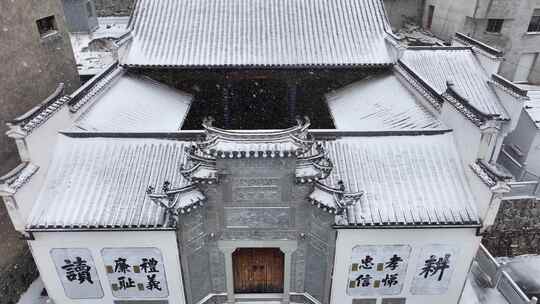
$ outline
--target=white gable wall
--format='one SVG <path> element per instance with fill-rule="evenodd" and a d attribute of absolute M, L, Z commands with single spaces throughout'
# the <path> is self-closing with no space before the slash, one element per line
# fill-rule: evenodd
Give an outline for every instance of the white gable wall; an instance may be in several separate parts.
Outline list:
<path fill-rule="evenodd" d="M 452 129 L 459 153 L 463 162 L 464 167 L 468 167 L 468 165 L 473 163 L 477 160 L 478 156 L 481 139 L 481 130 L 450 104 L 447 101 L 443 106 L 441 113 L 441 120 Z"/>
<path fill-rule="evenodd" d="M 163 257 L 169 294 L 168 300 L 170 304 L 184 304 L 185 299 L 178 253 L 175 231 L 141 231 L 119 232 L 105 231 L 103 232 L 42 232 L 34 233 L 35 240 L 29 242 L 37 266 L 50 298 L 57 304 L 111 304 L 115 300 L 138 300 L 135 298 L 125 299 L 114 298 L 112 294 L 111 285 L 107 279 L 105 266 L 101 254 L 102 248 L 159 248 Z M 104 296 L 100 299 L 81 299 L 75 300 L 67 297 L 50 253 L 52 248 L 86 248 L 90 249 L 102 287 Z M 150 298 L 145 300 L 159 300 Z M 163 300 L 168 298 L 160 298 Z"/>
<path fill-rule="evenodd" d="M 481 237 L 476 237 L 476 228 L 465 229 L 342 229 L 338 230 L 332 288 L 331 303 L 336 304 L 351 304 L 354 299 L 364 298 L 369 299 L 378 298 L 378 304 L 382 303 L 380 298 L 397 298 L 406 297 L 406 304 L 424 304 L 428 303 L 447 304 L 454 304 L 458 303 L 469 269 L 480 243 Z M 405 280 L 401 294 L 389 296 L 351 296 L 347 295 L 348 278 L 351 265 L 351 255 L 353 248 L 360 245 L 409 245 L 411 249 Z M 420 254 L 423 246 L 434 244 L 443 245 L 450 245 L 458 250 L 458 256 L 450 260 L 458 264 L 453 264 L 454 270 L 446 293 L 439 295 L 414 295 L 410 292 L 413 278 L 418 275 L 417 270 L 417 263 L 424 264 L 425 258 Z"/>
<path fill-rule="evenodd" d="M 476 57 L 488 75 L 496 74 L 499 70 L 501 63 L 503 59 L 499 57 L 496 57 L 485 52 L 473 46 L 474 53 Z M 463 47 L 472 46 L 469 44 L 465 44 L 455 39 L 453 39 L 451 44 L 452 46 Z"/>
<path fill-rule="evenodd" d="M 540 176 L 540 130 L 536 129 L 536 134 L 530 148 L 526 162 L 527 166 L 527 171 L 528 171 L 538 176 Z"/>
<path fill-rule="evenodd" d="M 35 175 L 29 181 L 29 182 L 16 193 L 15 198 L 22 219 L 27 219 L 32 209 L 39 190 L 47 172 L 58 137 L 58 131 L 65 129 L 70 126 L 72 122 L 69 114 L 69 110 L 67 106 L 63 106 L 46 121 L 41 125 L 35 129 L 23 139 L 26 143 L 27 152 L 29 156 L 29 161 L 33 164 L 38 166 L 39 168 Z"/>

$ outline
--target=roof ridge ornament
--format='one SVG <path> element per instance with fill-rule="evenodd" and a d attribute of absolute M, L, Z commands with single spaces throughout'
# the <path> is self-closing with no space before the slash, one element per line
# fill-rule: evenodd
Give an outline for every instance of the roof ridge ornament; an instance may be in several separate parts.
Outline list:
<path fill-rule="evenodd" d="M 295 126 L 286 129 L 272 130 L 232 130 L 222 129 L 214 126 L 215 120 L 211 117 L 205 117 L 202 124 L 205 130 L 205 134 L 204 138 L 196 143 L 198 155 L 205 155 L 214 159 L 221 158 L 249 158 L 268 157 L 272 158 L 283 157 L 293 157 L 302 155 L 310 151 L 314 141 L 308 132 L 311 122 L 308 117 L 298 118 Z"/>

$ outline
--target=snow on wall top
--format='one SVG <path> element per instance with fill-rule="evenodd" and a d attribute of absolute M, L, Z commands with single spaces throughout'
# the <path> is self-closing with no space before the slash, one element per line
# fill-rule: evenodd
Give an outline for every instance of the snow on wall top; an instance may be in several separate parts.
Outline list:
<path fill-rule="evenodd" d="M 199 67 L 211 66 L 218 67 L 307 66 L 339 66 L 384 65 L 393 63 L 385 43 L 386 31 L 389 27 L 384 11 L 382 1 L 378 0 L 167 0 L 140 0 L 133 16 L 133 38 L 128 53 L 121 63 L 131 66 Z"/>
<path fill-rule="evenodd" d="M 385 74 L 372 77 L 355 83 L 347 87 L 328 94 L 326 99 L 333 117 L 336 128 L 340 130 L 371 130 L 444 129 L 443 124 L 415 99 L 414 95 L 405 88 L 394 74 Z"/>
<path fill-rule="evenodd" d="M 146 192 L 148 186 L 161 187 L 166 180 L 174 186 L 182 187 L 188 184 L 179 172 L 179 166 L 186 160 L 184 147 L 189 143 L 163 139 L 119 138 L 74 138 L 60 135 L 56 150 L 43 187 L 38 197 L 28 221 L 28 228 L 125 228 L 141 227 L 155 228 L 164 226 L 164 211 L 150 200 Z"/>
<path fill-rule="evenodd" d="M 323 143 L 335 167 L 325 183 L 335 187 L 341 178 L 344 182 L 346 189 L 351 192 L 364 191 L 361 203 L 354 206 L 347 224 L 360 226 L 401 224 L 410 225 L 447 225 L 478 224 L 479 220 L 471 190 L 453 141 L 452 132 L 440 135 L 398 136 L 364 137 L 347 137 L 334 141 L 328 141 Z"/>
<path fill-rule="evenodd" d="M 509 117 L 506 112 L 495 93 L 488 83 L 490 77 L 478 61 L 471 49 L 465 48 L 414 49 L 409 47 L 404 53 L 400 61 L 415 73 L 438 93 L 441 94 L 447 90 L 447 84 L 450 80 L 454 85 L 454 89 L 474 107 L 478 110 L 489 115 L 500 115 L 500 119 Z"/>
<path fill-rule="evenodd" d="M 127 73 L 109 85 L 110 87 L 97 97 L 89 109 L 76 120 L 75 125 L 80 129 L 90 131 L 110 131 L 121 132 L 134 131 L 147 132 L 176 131 L 180 129 L 191 105 L 192 96 L 168 87 L 148 78 Z"/>

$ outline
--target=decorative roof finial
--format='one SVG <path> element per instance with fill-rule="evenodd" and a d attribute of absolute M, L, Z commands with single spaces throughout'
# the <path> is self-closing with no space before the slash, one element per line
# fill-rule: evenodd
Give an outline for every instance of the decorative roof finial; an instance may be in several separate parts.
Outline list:
<path fill-rule="evenodd" d="M 344 180 L 339 180 L 338 183 L 339 190 L 344 192 L 346 188 L 345 189 L 345 185 L 343 181 Z"/>

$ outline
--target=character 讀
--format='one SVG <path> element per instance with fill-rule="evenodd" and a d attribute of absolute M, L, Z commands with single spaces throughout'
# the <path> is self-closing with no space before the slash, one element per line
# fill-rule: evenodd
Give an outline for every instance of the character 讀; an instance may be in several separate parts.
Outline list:
<path fill-rule="evenodd" d="M 91 268 L 87 263 L 88 262 L 80 257 L 76 257 L 73 262 L 67 258 L 63 261 L 67 264 L 61 267 L 66 271 L 66 278 L 70 281 L 78 280 L 80 284 L 84 284 L 82 283 L 87 282 L 93 284 L 90 272 Z"/>

